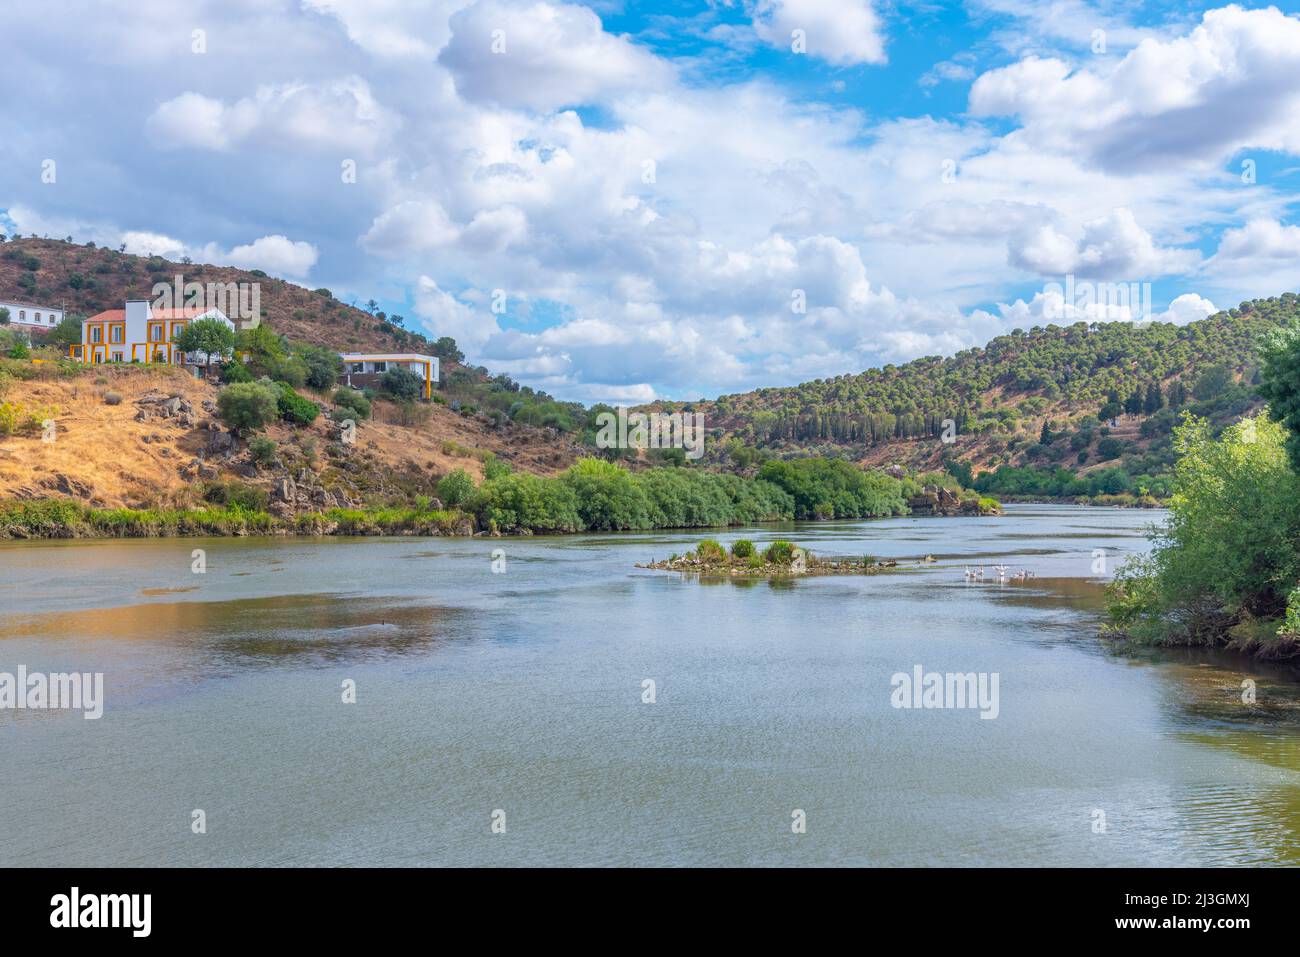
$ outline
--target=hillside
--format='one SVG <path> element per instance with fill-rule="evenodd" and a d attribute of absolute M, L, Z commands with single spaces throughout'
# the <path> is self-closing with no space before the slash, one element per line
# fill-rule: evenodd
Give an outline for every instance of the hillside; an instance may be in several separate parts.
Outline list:
<path fill-rule="evenodd" d="M 259 283 L 262 318 L 279 334 L 297 341 L 334 348 L 339 351 L 374 351 L 399 350 L 429 353 L 434 344 L 425 337 L 394 325 L 397 317 L 385 317 L 339 301 L 325 290 L 314 291 L 255 271 L 205 264 L 177 262 L 158 257 L 142 257 L 110 249 L 54 240 L 29 238 L 12 240 L 0 246 L 0 294 L 64 308 L 67 315 L 85 317 L 107 309 L 120 308 L 126 299 L 150 299 L 155 282 L 171 284 L 179 273 L 187 281 L 207 283 Z"/>
<path fill-rule="evenodd" d="M 898 464 L 917 470 L 964 462 L 975 474 L 1003 466 L 1043 465 L 1083 473 L 1123 465 L 1133 476 L 1162 474 L 1170 463 L 1169 435 L 1178 410 L 1187 409 L 1222 424 L 1259 406 L 1253 392 L 1260 336 L 1300 316 L 1300 298 L 1289 292 L 1281 297 L 1243 303 L 1240 307 L 1182 327 L 1161 323 L 1084 323 L 1019 330 L 948 358 L 932 357 L 786 388 L 768 388 L 700 403 L 659 403 L 655 408 L 704 412 L 715 457 L 744 464 L 758 455 L 841 454 L 871 466 Z M 955 425 L 955 440 L 946 444 L 942 438 L 947 418 Z"/>
<path fill-rule="evenodd" d="M 185 507 L 212 500 L 213 484 L 237 482 L 273 495 L 280 482 L 312 472 L 311 485 L 331 494 L 315 504 L 352 505 L 405 501 L 416 495 L 434 496 L 438 479 L 458 468 L 481 479 L 484 461 L 494 456 L 520 471 L 548 476 L 575 462 L 579 450 L 552 438 L 544 443 L 525 426 L 495 427 L 476 416 L 463 416 L 435 403 L 425 407 L 424 421 L 403 424 L 391 403 L 375 402 L 375 418 L 358 424 L 355 444 L 340 443 L 338 427 L 323 416 L 307 427 L 276 422 L 263 433 L 277 444 L 276 462 L 259 465 L 242 443 L 227 443 L 213 414 L 218 387 L 171 368 L 103 366 L 74 377 L 62 376 L 49 365 L 35 368 L 26 379 L 4 378 L 3 401 L 11 406 L 56 422 L 52 441 L 42 441 L 41 431 L 19 429 L 0 441 L 0 501 L 69 496 L 101 508 Z M 176 415 L 163 413 L 160 404 L 174 397 L 184 403 Z M 308 392 L 315 402 L 329 409 L 328 397 Z"/>

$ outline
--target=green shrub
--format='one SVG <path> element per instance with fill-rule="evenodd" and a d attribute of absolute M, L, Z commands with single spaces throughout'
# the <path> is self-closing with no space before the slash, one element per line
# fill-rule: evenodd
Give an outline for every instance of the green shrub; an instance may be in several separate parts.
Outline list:
<path fill-rule="evenodd" d="M 484 458 L 483 465 L 484 476 L 485 480 L 493 480 L 501 478 L 512 473 L 513 470 L 510 464 L 500 460 L 494 455 Z"/>
<path fill-rule="evenodd" d="M 793 543 L 783 540 L 776 540 L 770 544 L 764 553 L 764 558 L 767 563 L 782 565 L 790 565 L 793 560 L 795 547 Z"/>
<path fill-rule="evenodd" d="M 437 494 L 445 505 L 456 506 L 466 501 L 474 491 L 475 487 L 472 479 L 464 469 L 457 469 L 440 479 L 437 485 Z"/>
<path fill-rule="evenodd" d="M 705 539 L 697 543 L 695 550 L 695 557 L 704 562 L 720 561 L 726 558 L 726 552 L 722 545 L 715 540 Z"/>
<path fill-rule="evenodd" d="M 732 556 L 738 559 L 747 559 L 755 555 L 755 548 L 751 540 L 740 539 L 733 543 L 731 547 L 731 552 Z"/>
<path fill-rule="evenodd" d="M 279 415 L 279 392 L 274 388 L 257 382 L 229 384 L 222 389 L 217 398 L 217 410 L 219 418 L 238 434 L 245 434 L 263 428 Z"/>
<path fill-rule="evenodd" d="M 256 512 L 265 510 L 269 503 L 269 494 L 264 490 L 238 481 L 222 482 L 207 483 L 203 494 L 204 500 L 212 504 Z"/>
<path fill-rule="evenodd" d="M 397 400 L 414 400 L 422 396 L 424 391 L 424 381 L 418 376 L 405 368 L 395 367 L 385 372 L 380 379 L 380 389 Z"/>
<path fill-rule="evenodd" d="M 361 392 L 346 386 L 342 386 L 335 390 L 332 396 L 332 400 L 335 405 L 343 408 L 353 413 L 343 418 L 352 418 L 359 421 L 370 417 L 372 410 L 371 401 Z"/>
<path fill-rule="evenodd" d="M 292 424 L 304 426 L 312 423 L 318 416 L 321 408 L 313 402 L 301 396 L 286 382 L 280 382 L 276 384 L 278 388 L 277 406 L 280 417 Z"/>
<path fill-rule="evenodd" d="M 276 459 L 277 443 L 264 435 L 250 439 L 248 445 L 250 453 L 254 461 L 263 466 L 268 466 Z"/>
<path fill-rule="evenodd" d="M 248 367 L 238 360 L 233 360 L 222 364 L 219 373 L 221 381 L 228 384 L 233 383 L 244 383 L 254 381 L 254 377 Z"/>

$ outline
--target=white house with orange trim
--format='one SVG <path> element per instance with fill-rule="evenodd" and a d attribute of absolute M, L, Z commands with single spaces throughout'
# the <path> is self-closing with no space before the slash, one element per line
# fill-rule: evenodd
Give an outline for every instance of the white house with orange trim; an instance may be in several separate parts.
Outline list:
<path fill-rule="evenodd" d="M 416 354 L 390 354 L 342 353 L 344 382 L 348 385 L 357 387 L 378 386 L 380 377 L 386 372 L 395 368 L 403 368 L 419 376 L 424 383 L 424 398 L 431 398 L 433 385 L 439 381 L 439 357 Z"/>
<path fill-rule="evenodd" d="M 149 300 L 129 300 L 124 309 L 103 311 L 83 321 L 81 343 L 68 346 L 70 358 L 92 364 L 115 362 L 130 362 L 204 365 L 208 358 L 202 353 L 183 353 L 173 345 L 189 322 L 203 318 L 215 318 L 235 329 L 235 324 L 218 309 L 183 308 L 179 309 L 153 309 Z"/>

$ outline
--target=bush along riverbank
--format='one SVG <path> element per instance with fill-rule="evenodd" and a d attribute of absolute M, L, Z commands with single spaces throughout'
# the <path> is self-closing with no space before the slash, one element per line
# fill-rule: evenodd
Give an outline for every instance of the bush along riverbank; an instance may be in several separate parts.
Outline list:
<path fill-rule="evenodd" d="M 729 551 L 715 540 L 707 539 L 698 543 L 695 549 L 681 556 L 675 555 L 666 560 L 635 565 L 637 567 L 691 573 L 706 577 L 749 578 L 779 578 L 812 575 L 849 575 L 872 574 L 899 567 L 896 561 L 879 562 L 869 556 L 860 559 L 843 557 L 822 558 L 797 545 L 784 540 L 776 540 L 760 552 L 751 541 L 743 539 L 734 542 Z"/>
<path fill-rule="evenodd" d="M 76 499 L 29 499 L 0 503 L 0 539 L 188 536 L 192 535 L 333 534 L 489 535 L 721 527 L 800 519 L 860 519 L 908 514 L 907 499 L 923 487 L 915 480 L 862 471 L 848 462 L 814 459 L 769 464 L 755 478 L 684 468 L 658 468 L 635 472 L 601 459 L 584 459 L 553 478 L 513 472 L 502 463 L 494 463 L 480 484 L 458 469 L 437 482 L 438 496 L 391 504 L 289 510 L 258 486 L 234 482 L 200 483 L 202 503 L 188 507 L 99 509 Z M 996 503 L 981 502 L 972 514 L 996 510 Z"/>
<path fill-rule="evenodd" d="M 1287 460 L 1285 429 L 1263 414 L 1227 428 L 1217 440 L 1206 422 L 1189 418 L 1174 434 L 1178 456 L 1167 524 L 1155 530 L 1151 554 L 1127 561 L 1108 588 L 1109 636 L 1147 645 L 1217 647 L 1269 660 L 1293 659 L 1300 655 L 1300 477 Z"/>

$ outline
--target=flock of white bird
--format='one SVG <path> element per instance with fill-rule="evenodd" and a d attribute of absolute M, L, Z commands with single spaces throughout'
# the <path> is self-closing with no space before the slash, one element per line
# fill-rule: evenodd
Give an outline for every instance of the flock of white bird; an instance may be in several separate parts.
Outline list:
<path fill-rule="evenodd" d="M 967 567 L 964 572 L 964 578 L 968 581 L 982 581 L 986 580 L 985 566 L 981 566 L 975 570 Z M 988 576 L 988 580 L 1006 581 L 1010 570 L 1008 566 L 999 564 L 991 566 L 994 574 Z M 1034 578 L 1034 572 L 1021 568 L 1009 577 L 1014 581 L 1021 581 Z"/>

